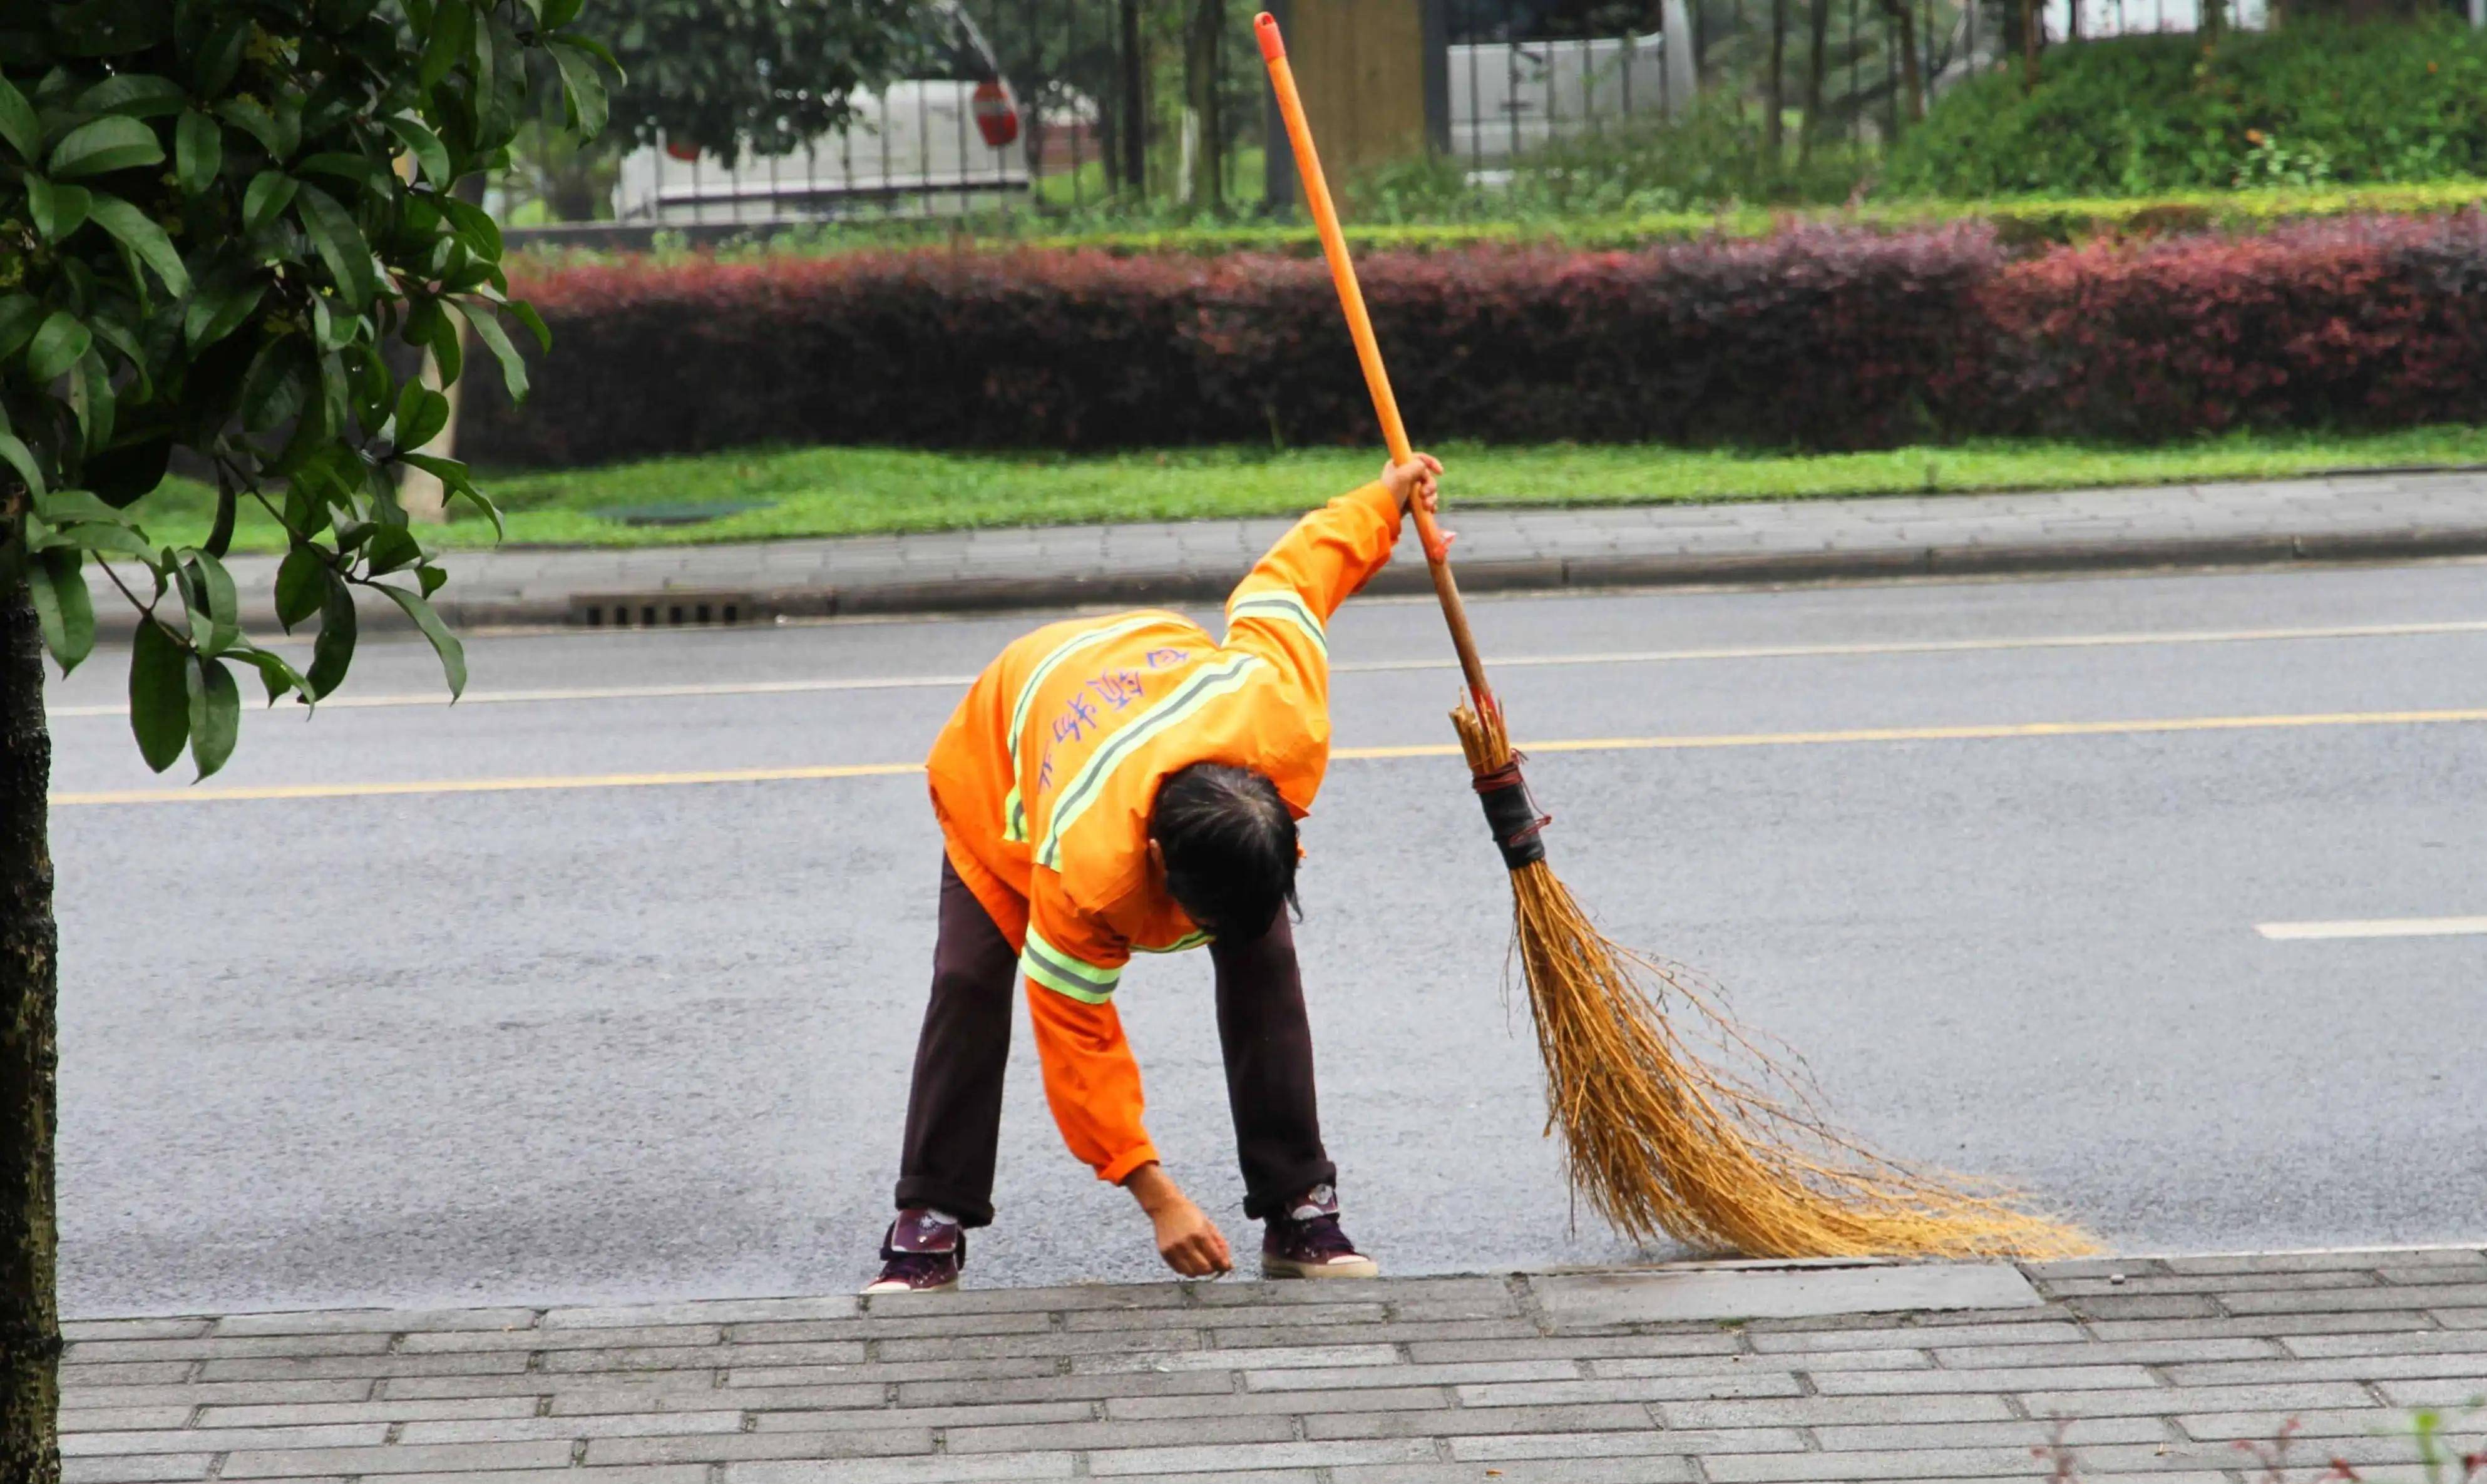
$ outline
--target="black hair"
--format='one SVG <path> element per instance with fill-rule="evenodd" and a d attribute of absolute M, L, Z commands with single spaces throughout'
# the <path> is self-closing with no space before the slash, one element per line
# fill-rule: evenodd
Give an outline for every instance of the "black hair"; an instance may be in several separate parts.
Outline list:
<path fill-rule="evenodd" d="M 1276 916 L 1281 907 L 1297 908 L 1296 878 L 1299 858 L 1297 824 L 1273 782 L 1263 774 L 1229 765 L 1200 762 L 1171 773 L 1160 787 L 1150 823 L 1150 834 L 1164 855 L 1167 890 L 1179 906 L 1205 931 L 1244 938 L 1257 937 Z"/>

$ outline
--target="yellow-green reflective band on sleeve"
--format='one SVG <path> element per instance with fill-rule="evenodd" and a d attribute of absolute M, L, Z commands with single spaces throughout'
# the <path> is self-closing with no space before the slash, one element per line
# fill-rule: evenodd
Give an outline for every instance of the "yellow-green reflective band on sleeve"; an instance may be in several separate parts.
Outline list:
<path fill-rule="evenodd" d="M 1024 976 L 1070 997 L 1092 1005 L 1107 1003 L 1119 981 L 1121 970 L 1102 968 L 1085 963 L 1050 945 L 1031 927 L 1027 934 L 1020 966 Z"/>
<path fill-rule="evenodd" d="M 1324 657 L 1327 655 L 1326 632 L 1320 619 L 1300 597 L 1289 591 L 1265 591 L 1251 594 L 1236 602 L 1228 616 L 1230 630 L 1234 622 L 1247 618 L 1271 619 L 1291 624 L 1305 633 Z"/>
<path fill-rule="evenodd" d="M 1156 954 L 1167 954 L 1184 951 L 1209 943 L 1213 937 L 1205 932 L 1195 932 L 1185 936 L 1170 943 L 1156 947 L 1138 944 L 1132 945 L 1135 951 Z"/>
<path fill-rule="evenodd" d="M 1195 671 L 1183 685 L 1127 724 L 1100 746 L 1060 793 L 1051 811 L 1047 832 L 1035 855 L 1038 863 L 1058 871 L 1062 834 L 1102 795 L 1105 781 L 1122 762 L 1134 755 L 1147 741 L 1185 720 L 1221 695 L 1240 689 L 1260 660 L 1256 657 L 1243 656 Z"/>
<path fill-rule="evenodd" d="M 1060 664 L 1081 651 L 1111 640 L 1160 621 L 1158 615 L 1146 615 L 1071 636 L 1041 659 L 1020 688 L 1010 718 L 1007 735 L 1011 782 L 1004 805 L 1004 838 L 1015 843 L 1026 840 L 1026 816 L 1020 781 L 1021 737 L 1041 686 Z"/>

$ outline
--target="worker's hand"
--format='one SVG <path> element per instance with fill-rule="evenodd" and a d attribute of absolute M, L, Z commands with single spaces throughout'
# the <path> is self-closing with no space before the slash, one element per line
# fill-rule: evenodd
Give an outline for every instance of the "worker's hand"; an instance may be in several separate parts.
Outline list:
<path fill-rule="evenodd" d="M 1415 452 L 1406 463 L 1386 464 L 1381 481 L 1404 513 L 1412 501 L 1429 514 L 1437 509 L 1439 499 L 1437 481 L 1442 470 L 1440 462 L 1429 454 Z"/>
<path fill-rule="evenodd" d="M 1180 1274 L 1189 1277 L 1213 1276 L 1233 1271 L 1230 1247 L 1213 1221 L 1176 1187 L 1155 1162 L 1141 1165 L 1124 1182 L 1153 1222 L 1158 1248 L 1166 1264 Z"/>

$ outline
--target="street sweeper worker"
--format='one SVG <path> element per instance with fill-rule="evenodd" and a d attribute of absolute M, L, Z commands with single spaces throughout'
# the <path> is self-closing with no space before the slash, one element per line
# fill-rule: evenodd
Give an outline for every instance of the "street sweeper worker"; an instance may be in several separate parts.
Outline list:
<path fill-rule="evenodd" d="M 965 1230 L 989 1224 L 1013 1002 L 1023 987 L 1050 1109 L 1070 1151 L 1138 1202 L 1166 1264 L 1188 1277 L 1230 1272 L 1235 1260 L 1219 1228 L 1164 1172 L 1143 1124 L 1141 1080 L 1114 1006 L 1131 955 L 1208 946 L 1215 966 L 1216 1014 L 1244 1189 L 1244 1214 L 1264 1221 L 1263 1274 L 1276 1277 L 1367 1276 L 1377 1271 L 1345 1235 L 1317 1117 L 1312 1050 L 1291 925 L 1299 852 L 1296 821 L 1309 812 L 1328 757 L 1327 620 L 1389 559 L 1409 502 L 1433 508 L 1439 462 L 1421 453 L 1304 517 L 1244 577 L 1227 602 L 1223 641 L 1175 612 L 1143 611 L 1057 622 L 1015 641 L 978 677 L 938 736 L 926 765 L 944 847 L 933 984 L 917 1050 L 883 1271 L 866 1293 L 954 1287 L 965 1261 Z"/>

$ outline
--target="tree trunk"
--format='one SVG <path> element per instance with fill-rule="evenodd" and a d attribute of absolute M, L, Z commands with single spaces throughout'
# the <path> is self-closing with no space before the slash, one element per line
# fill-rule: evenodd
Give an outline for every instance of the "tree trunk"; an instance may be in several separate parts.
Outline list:
<path fill-rule="evenodd" d="M 1776 176 L 1784 166 L 1784 55 L 1789 17 L 1789 0 L 1772 0 L 1769 61 L 1765 84 L 1767 174 Z"/>
<path fill-rule="evenodd" d="M 22 586 L 0 601 L 0 1479 L 14 1484 L 59 1484 L 60 1463 L 56 1436 L 59 1353 L 53 1164 L 56 1107 L 56 935 L 46 821 L 50 748 L 43 705 L 42 649 L 37 616 Z"/>
<path fill-rule="evenodd" d="M 1828 36 L 1831 0 L 1811 0 L 1809 17 L 1810 42 L 1799 149 L 1800 164 L 1808 163 L 1821 127 L 1828 59 Z"/>
<path fill-rule="evenodd" d="M 2225 0 L 2201 0 L 2199 35 L 2206 41 L 2216 40 L 2225 28 Z"/>
<path fill-rule="evenodd" d="M 2044 42 L 2044 21 L 2039 0 L 2018 0 L 2025 91 L 2034 91 L 2041 78 L 2041 53 Z"/>
<path fill-rule="evenodd" d="M 1194 137 L 1190 159 L 1189 200 L 1195 208 L 1216 211 L 1222 206 L 1223 132 L 1218 107 L 1220 39 L 1224 23 L 1224 0 L 1195 0 L 1187 35 L 1186 76 L 1188 122 Z"/>
<path fill-rule="evenodd" d="M 1916 31 L 1913 0 L 1882 0 L 1884 10 L 1895 32 L 1894 43 L 1901 67 L 1901 94 L 1904 122 L 1911 124 L 1923 121 L 1925 111 L 1922 72 L 1917 49 Z"/>
<path fill-rule="evenodd" d="M 1123 182 L 1136 195 L 1145 195 L 1147 132 L 1144 60 L 1141 48 L 1138 0 L 1121 0 L 1118 7 L 1120 42 L 1119 114 Z"/>

